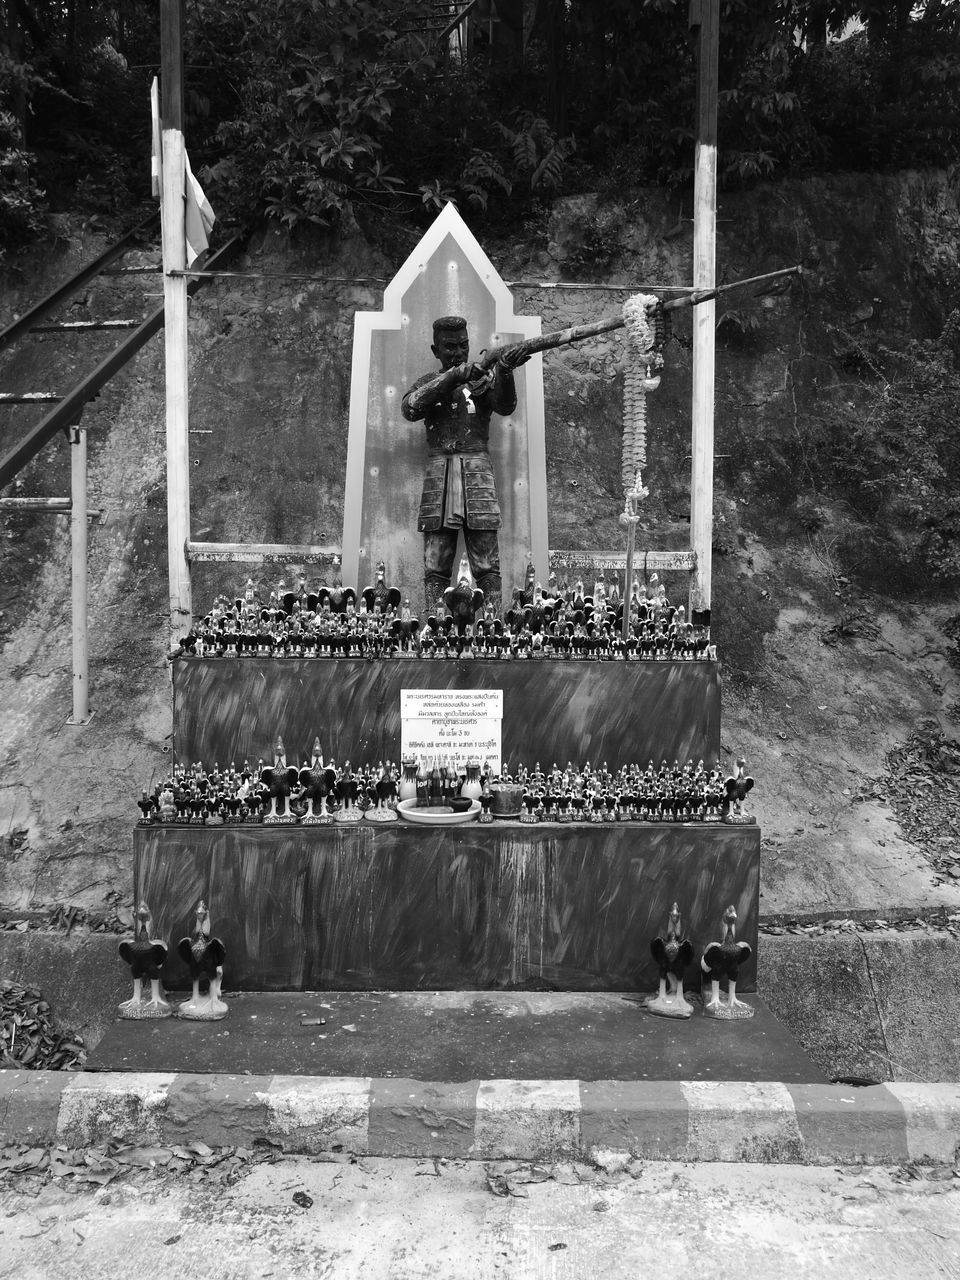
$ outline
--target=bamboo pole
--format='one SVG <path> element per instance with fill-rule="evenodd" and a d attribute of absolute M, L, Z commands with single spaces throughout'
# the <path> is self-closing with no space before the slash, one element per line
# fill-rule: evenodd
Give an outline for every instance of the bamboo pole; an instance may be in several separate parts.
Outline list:
<path fill-rule="evenodd" d="M 185 155 L 183 135 L 182 40 L 183 0 L 161 0 L 161 208 L 164 296 L 169 606 L 170 645 L 174 648 L 192 623 L 192 597 L 187 545 L 190 534 L 189 457 L 188 340 L 187 280 L 170 273 L 186 269 L 185 211 L 184 207 Z"/>
<path fill-rule="evenodd" d="M 484 352 L 474 366 L 482 371 L 488 369 L 502 356 L 508 352 L 521 354 L 525 357 L 585 340 L 626 327 L 622 314 L 586 324 L 550 331 L 535 338 L 492 348 Z M 692 290 L 686 295 L 660 304 L 664 312 L 699 307 L 732 290 L 802 273 L 802 266 L 796 265 L 721 285 Z"/>
<path fill-rule="evenodd" d="M 690 580 L 689 606 L 691 618 L 695 612 L 709 616 L 712 578 L 713 482 L 716 306 L 711 296 L 716 284 L 717 109 L 718 88 L 719 0 L 690 0 L 690 25 L 697 33 L 697 66 L 696 141 L 694 167 L 694 237 L 693 286 L 704 295 L 695 310 L 693 322 L 691 492 L 690 544 L 698 562 Z"/>

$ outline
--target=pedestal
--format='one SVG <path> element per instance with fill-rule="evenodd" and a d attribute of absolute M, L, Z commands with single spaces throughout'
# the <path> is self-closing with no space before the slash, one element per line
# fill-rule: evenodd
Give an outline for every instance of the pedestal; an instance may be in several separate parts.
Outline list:
<path fill-rule="evenodd" d="M 208 903 L 226 947 L 228 987 L 253 990 L 477 989 L 539 983 L 570 990 L 656 990 L 659 976 L 650 953 L 650 940 L 664 929 L 670 905 L 677 900 L 697 956 L 718 935 L 721 914 L 732 903 L 738 912 L 738 936 L 753 946 L 753 956 L 741 970 L 738 990 L 755 991 L 760 851 L 760 828 L 689 824 L 517 825 L 510 822 L 426 830 L 401 824 L 389 827 L 148 827 L 135 830 L 135 900 L 149 900 L 159 935 L 175 940 L 189 933 L 198 900 Z M 172 954 L 164 975 L 171 986 L 188 985 Z"/>
<path fill-rule="evenodd" d="M 564 766 L 568 761 L 611 764 L 698 760 L 713 764 L 720 752 L 720 676 L 717 662 L 651 661 L 391 659 L 372 663 L 360 658 L 203 658 L 174 660 L 174 748 L 177 761 L 239 766 L 245 757 L 270 759 L 278 732 L 283 738 L 290 761 L 307 758 L 318 734 L 325 754 L 355 763 L 398 758 L 401 737 L 400 696 L 401 689 L 504 690 L 502 738 L 503 757 L 507 762 Z"/>

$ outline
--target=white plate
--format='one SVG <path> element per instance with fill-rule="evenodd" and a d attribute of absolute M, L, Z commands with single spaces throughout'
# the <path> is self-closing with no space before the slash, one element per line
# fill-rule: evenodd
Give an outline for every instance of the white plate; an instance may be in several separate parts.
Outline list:
<path fill-rule="evenodd" d="M 416 798 L 400 801 L 398 811 L 402 819 L 423 825 L 439 826 L 461 824 L 472 820 L 479 814 L 481 807 L 479 800 L 472 800 L 470 808 L 462 812 L 456 812 L 446 806 L 418 808 Z"/>

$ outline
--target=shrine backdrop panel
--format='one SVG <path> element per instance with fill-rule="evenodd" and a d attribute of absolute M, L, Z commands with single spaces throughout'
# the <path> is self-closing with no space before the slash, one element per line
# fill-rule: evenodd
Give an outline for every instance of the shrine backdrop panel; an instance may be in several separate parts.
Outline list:
<path fill-rule="evenodd" d="M 512 295 L 455 208 L 449 204 L 438 216 L 386 288 L 381 312 L 356 312 L 351 385 L 350 429 L 344 510 L 343 581 L 363 587 L 372 581 L 377 560 L 386 561 L 388 582 L 402 584 L 417 610 L 422 602 L 423 540 L 416 526 L 427 459 L 426 432 L 422 422 L 411 424 L 402 417 L 401 404 L 405 391 L 421 376 L 440 373 L 440 365 L 431 351 L 434 318 L 457 313 L 467 319 L 472 359 L 484 351 L 540 334 L 540 317 L 514 315 Z M 523 583 L 527 562 L 533 558 L 539 576 L 546 581 L 548 549 L 542 359 L 538 354 L 516 372 L 518 405 L 509 417 L 493 416 L 489 444 L 502 518 L 500 553 L 506 593 Z"/>
<path fill-rule="evenodd" d="M 389 828 L 147 827 L 135 830 L 135 899 L 149 902 L 158 934 L 172 945 L 164 980 L 172 987 L 190 985 L 175 953 L 175 942 L 190 933 L 198 900 L 210 906 L 214 932 L 227 945 L 225 988 L 265 990 L 362 989 L 484 989 L 540 979 L 566 990 L 655 989 L 659 977 L 650 953 L 650 939 L 663 932 L 671 904 L 677 900 L 698 958 L 706 944 L 719 938 L 721 913 L 732 903 L 738 912 L 738 936 L 754 949 L 737 985 L 755 991 L 760 851 L 759 827 L 692 824 L 536 826 L 497 823 L 427 831 L 403 825 Z M 699 985 L 692 967 L 690 985 Z"/>
<path fill-rule="evenodd" d="M 404 689 L 504 690 L 503 759 L 510 765 L 590 764 L 700 760 L 711 763 L 720 755 L 720 677 L 717 663 L 506 660 L 401 659 L 371 663 L 361 659 L 251 659 L 181 658 L 174 660 L 174 752 L 180 763 L 202 761 L 208 767 L 271 758 L 277 734 L 282 736 L 290 763 L 307 760 L 316 735 L 326 756 L 355 764 L 400 758 L 400 691 Z"/>

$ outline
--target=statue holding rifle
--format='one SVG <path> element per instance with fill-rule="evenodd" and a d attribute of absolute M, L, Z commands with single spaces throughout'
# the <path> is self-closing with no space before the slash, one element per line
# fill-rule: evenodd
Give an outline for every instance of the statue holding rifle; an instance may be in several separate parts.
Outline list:
<path fill-rule="evenodd" d="M 514 370 L 529 357 L 515 347 L 501 348 L 495 360 L 487 366 L 471 364 L 466 320 L 458 316 L 445 316 L 434 321 L 432 352 L 441 363 L 441 373 L 422 376 L 405 394 L 400 407 L 405 420 L 425 423 L 429 454 L 418 516 L 418 530 L 424 534 L 424 577 L 427 612 L 443 613 L 443 591 L 450 585 L 459 531 L 463 531 L 466 552 L 475 581 L 496 614 L 500 614 L 502 590 L 498 532 L 502 520 L 489 448 L 491 415 L 509 416 L 517 407 Z"/>
<path fill-rule="evenodd" d="M 474 579 L 496 614 L 500 614 L 502 592 L 499 552 L 500 507 L 489 451 L 490 420 L 494 413 L 507 417 L 518 405 L 513 371 L 537 353 L 588 339 L 627 326 L 634 357 L 646 369 L 642 377 L 636 368 L 626 379 L 624 447 L 622 465 L 626 506 L 621 520 L 628 524 L 627 580 L 631 580 L 635 502 L 645 494 L 640 471 L 646 460 L 643 393 L 660 382 L 650 375 L 662 364 L 663 318 L 667 312 L 700 304 L 732 289 L 801 273 L 798 265 L 663 302 L 653 295 L 637 295 L 627 300 L 622 315 L 584 325 L 574 326 L 483 352 L 477 362 L 470 362 L 466 319 L 455 315 L 434 320 L 432 351 L 441 364 L 441 373 L 422 376 L 402 397 L 401 412 L 408 422 L 425 422 L 429 455 L 418 516 L 418 529 L 424 534 L 424 574 L 427 613 L 443 611 L 443 592 L 450 584 L 460 529 Z"/>

